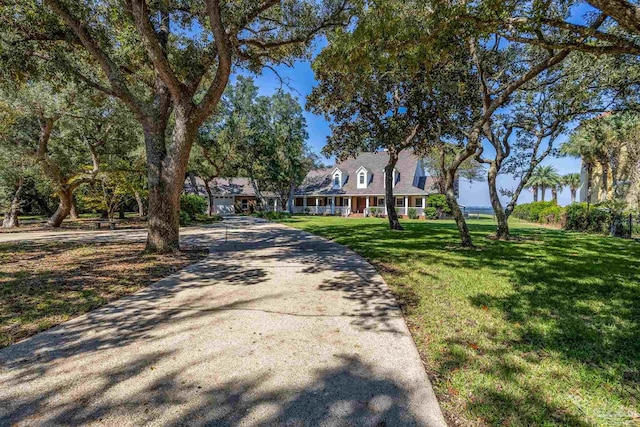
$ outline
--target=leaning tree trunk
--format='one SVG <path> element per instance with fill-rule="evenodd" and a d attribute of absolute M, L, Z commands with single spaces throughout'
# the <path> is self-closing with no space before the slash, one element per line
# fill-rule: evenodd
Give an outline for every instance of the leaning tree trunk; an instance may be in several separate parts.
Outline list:
<path fill-rule="evenodd" d="M 498 239 L 509 239 L 510 235 L 510 232 L 508 224 L 508 218 L 502 205 L 499 198 L 499 194 L 497 188 L 498 165 L 493 161 L 490 165 L 488 172 L 488 176 L 489 192 L 491 204 L 494 211 L 497 222 L 497 227 L 495 237 Z"/>
<path fill-rule="evenodd" d="M 72 189 L 66 186 L 60 188 L 57 192 L 59 199 L 59 205 L 55 213 L 51 217 L 46 224 L 50 227 L 56 228 L 60 227 L 64 219 L 68 217 L 71 211 L 72 203 Z"/>
<path fill-rule="evenodd" d="M 143 218 L 145 214 L 144 205 L 142 198 L 139 192 L 135 191 L 134 195 L 138 208 L 138 216 Z"/>
<path fill-rule="evenodd" d="M 394 178 L 394 171 L 398 158 L 398 153 L 390 151 L 388 164 L 385 168 L 385 202 L 387 210 L 387 214 L 390 230 L 404 230 L 400 223 L 395 208 L 395 202 L 393 190 Z"/>
<path fill-rule="evenodd" d="M 71 206 L 69 215 L 71 219 L 78 219 L 79 217 L 77 210 L 76 204 L 74 199 L 72 195 L 71 200 Z"/>
<path fill-rule="evenodd" d="M 10 204 L 5 212 L 2 228 L 13 228 L 19 226 L 19 221 L 18 217 L 20 205 L 20 197 L 23 189 L 23 185 L 19 184 L 14 193 Z"/>
<path fill-rule="evenodd" d="M 147 251 L 158 253 L 169 253 L 179 250 L 179 224 L 180 196 L 183 190 L 190 149 L 195 139 L 197 128 L 189 121 L 192 110 L 191 106 L 176 105 L 174 109 L 175 121 L 172 138 L 171 146 L 167 149 L 165 145 L 164 127 L 148 123 L 143 127 L 145 135 L 145 145 L 147 152 L 148 180 L 149 198 Z"/>
<path fill-rule="evenodd" d="M 455 180 L 456 182 L 455 172 L 448 170 L 446 176 L 446 190 L 445 195 L 447 202 L 455 221 L 460 235 L 461 243 L 462 247 L 472 247 L 473 245 L 469 230 L 463 214 L 457 201 L 455 189 Z"/>

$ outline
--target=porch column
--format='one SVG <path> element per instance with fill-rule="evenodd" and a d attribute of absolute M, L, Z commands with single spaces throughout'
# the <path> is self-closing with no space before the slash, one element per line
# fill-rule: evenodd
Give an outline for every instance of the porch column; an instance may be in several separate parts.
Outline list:
<path fill-rule="evenodd" d="M 423 196 L 422 199 L 422 204 L 423 212 L 426 207 L 426 197 Z"/>
<path fill-rule="evenodd" d="M 404 206 L 405 216 L 408 216 L 408 206 L 409 200 L 408 196 L 405 196 L 404 199 Z"/>
<path fill-rule="evenodd" d="M 347 205 L 349 213 L 350 215 L 351 211 L 351 199 L 353 198 L 349 197 L 347 199 Z"/>
<path fill-rule="evenodd" d="M 278 203 L 277 199 L 278 198 L 274 199 L 273 204 L 273 210 L 276 211 L 278 210 L 278 205 L 277 207 Z"/>
<path fill-rule="evenodd" d="M 333 196 L 331 198 L 332 201 L 331 206 L 331 214 L 334 214 L 335 212 L 335 206 L 336 198 L 337 197 Z"/>
<path fill-rule="evenodd" d="M 315 202 L 316 210 L 315 208 L 315 213 L 318 214 L 319 208 L 318 210 L 319 204 L 319 199 L 317 196 L 315 199 L 316 204 Z"/>
<path fill-rule="evenodd" d="M 306 213 L 307 203 L 307 196 L 305 196 L 307 195 L 303 196 L 303 213 Z"/>
<path fill-rule="evenodd" d="M 369 209 L 370 204 L 368 203 L 370 203 L 369 196 L 367 196 L 366 199 L 366 209 L 365 211 L 368 216 L 370 214 Z"/>

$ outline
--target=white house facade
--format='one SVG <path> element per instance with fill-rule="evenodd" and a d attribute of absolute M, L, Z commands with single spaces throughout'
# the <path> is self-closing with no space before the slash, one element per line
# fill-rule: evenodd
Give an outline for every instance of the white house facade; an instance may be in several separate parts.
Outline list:
<path fill-rule="evenodd" d="M 341 162 L 332 167 L 311 171 L 295 192 L 293 212 L 298 213 L 356 216 L 386 215 L 385 190 L 385 167 L 388 162 L 388 152 L 364 153 L 355 158 Z M 422 160 L 411 151 L 401 152 L 394 171 L 393 184 L 394 202 L 398 215 L 409 216 L 409 209 L 415 209 L 418 216 L 423 216 L 426 199 L 429 195 L 438 193 L 434 180 L 426 175 Z"/>

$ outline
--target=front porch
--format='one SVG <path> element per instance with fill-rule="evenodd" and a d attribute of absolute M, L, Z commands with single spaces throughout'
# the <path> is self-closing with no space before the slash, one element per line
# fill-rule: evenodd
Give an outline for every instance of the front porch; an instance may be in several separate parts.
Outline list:
<path fill-rule="evenodd" d="M 293 210 L 293 214 L 331 215 L 348 216 L 352 214 L 361 214 L 364 216 L 387 216 L 387 210 L 384 196 L 300 196 L 295 198 Z M 426 196 L 409 196 L 399 195 L 395 197 L 395 205 L 398 215 L 405 216 L 409 216 L 409 209 L 415 209 L 418 216 L 424 216 L 424 208 L 426 204 Z"/>

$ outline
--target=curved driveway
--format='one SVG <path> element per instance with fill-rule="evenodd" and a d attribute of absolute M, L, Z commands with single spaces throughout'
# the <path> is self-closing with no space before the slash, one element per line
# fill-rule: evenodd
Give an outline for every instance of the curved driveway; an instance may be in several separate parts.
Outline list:
<path fill-rule="evenodd" d="M 341 426 L 444 426 L 445 422 L 406 325 L 385 283 L 369 264 L 350 250 L 322 238 L 280 225 L 247 218 L 235 218 L 216 226 L 182 233 L 187 242 L 211 246 L 210 257 L 137 293 L 0 351 L 0 425 L 92 425 Z M 118 233 L 93 233 L 94 238 L 115 239 Z M 136 232 L 124 234 L 132 240 L 145 235 Z M 83 240 L 93 234 L 81 233 Z"/>

